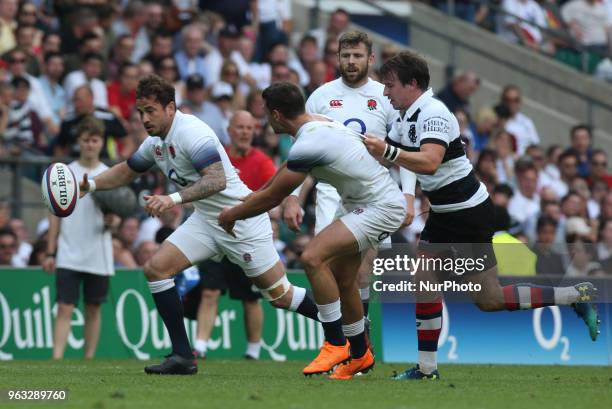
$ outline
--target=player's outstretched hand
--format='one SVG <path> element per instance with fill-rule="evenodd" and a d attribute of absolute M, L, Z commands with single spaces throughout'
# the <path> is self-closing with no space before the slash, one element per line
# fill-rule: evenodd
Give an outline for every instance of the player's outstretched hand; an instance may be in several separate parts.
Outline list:
<path fill-rule="evenodd" d="M 145 205 L 145 211 L 150 215 L 159 217 L 164 211 L 169 209 L 175 206 L 174 201 L 167 195 L 144 195 Z"/>
<path fill-rule="evenodd" d="M 290 195 L 285 199 L 283 207 L 283 218 L 288 227 L 292 230 L 296 232 L 300 232 L 300 227 L 303 220 L 303 211 L 296 196 Z"/>
<path fill-rule="evenodd" d="M 86 172 L 83 176 L 83 180 L 79 182 L 79 198 L 83 197 L 89 192 L 90 186 L 87 173 Z"/>
<path fill-rule="evenodd" d="M 234 234 L 233 229 L 235 224 L 235 220 L 231 217 L 229 213 L 230 209 L 228 208 L 224 208 L 221 212 L 218 217 L 218 222 L 219 224 L 226 232 L 234 237 L 236 237 L 235 232 Z"/>
<path fill-rule="evenodd" d="M 366 133 L 363 141 L 370 154 L 376 157 L 382 157 L 385 151 L 386 143 L 382 140 L 370 134 Z"/>

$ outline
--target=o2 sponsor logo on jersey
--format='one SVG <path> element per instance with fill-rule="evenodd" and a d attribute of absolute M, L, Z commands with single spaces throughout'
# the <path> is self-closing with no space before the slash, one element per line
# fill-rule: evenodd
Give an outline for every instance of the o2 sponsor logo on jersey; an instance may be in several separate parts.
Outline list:
<path fill-rule="evenodd" d="M 344 126 L 345 126 L 362 134 L 365 134 L 367 130 L 364 121 L 358 118 L 350 118 L 343 122 Z M 348 126 L 353 123 L 355 123 L 359 126 L 358 130 L 355 126 Z"/>
<path fill-rule="evenodd" d="M 186 187 L 189 182 L 187 180 L 179 176 L 177 172 L 173 169 L 170 169 L 168 173 L 168 178 L 177 184 L 184 187 L 185 185 Z"/>
<path fill-rule="evenodd" d="M 372 111 L 377 109 L 377 101 L 374 99 L 369 99 L 367 102 L 367 106 L 368 110 Z"/>
<path fill-rule="evenodd" d="M 342 108 L 343 104 L 343 100 L 341 99 L 331 99 L 329 103 L 330 108 Z"/>

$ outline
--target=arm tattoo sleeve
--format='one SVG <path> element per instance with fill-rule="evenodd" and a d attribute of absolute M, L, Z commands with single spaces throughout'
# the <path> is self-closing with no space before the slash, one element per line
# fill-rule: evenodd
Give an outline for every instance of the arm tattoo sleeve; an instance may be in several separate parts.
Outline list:
<path fill-rule="evenodd" d="M 226 187 L 226 177 L 224 171 L 222 162 L 218 161 L 203 169 L 200 173 L 203 177 L 198 181 L 179 192 L 183 203 L 201 200 L 213 195 L 225 189 Z"/>

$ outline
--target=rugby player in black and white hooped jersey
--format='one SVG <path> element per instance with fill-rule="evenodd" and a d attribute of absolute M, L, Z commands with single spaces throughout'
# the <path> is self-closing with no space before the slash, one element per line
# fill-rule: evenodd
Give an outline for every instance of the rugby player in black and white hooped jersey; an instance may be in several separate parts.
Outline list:
<path fill-rule="evenodd" d="M 372 155 L 382 157 L 416 173 L 424 194 L 428 197 L 431 207 L 419 244 L 419 251 L 425 256 L 444 256 L 450 252 L 458 253 L 459 257 L 484 260 L 482 270 L 459 276 L 458 279 L 480 285 L 481 291 L 473 291 L 470 295 L 481 311 L 496 311 L 540 308 L 553 305 L 571 305 L 588 327 L 591 338 L 595 340 L 598 333 L 598 317 L 595 307 L 589 303 L 596 297 L 596 290 L 590 282 L 568 287 L 548 287 L 525 284 L 501 286 L 498 280 L 495 256 L 492 245 L 494 229 L 494 207 L 485 187 L 476 177 L 462 144 L 457 120 L 441 101 L 435 99 L 429 84 L 429 70 L 425 60 L 412 52 L 401 52 L 381 66 L 381 77 L 385 87 L 384 94 L 395 108 L 400 110 L 400 118 L 385 142 L 375 137 L 367 137 L 364 142 Z M 442 318 L 442 294 L 437 292 L 417 292 L 416 316 L 419 357 L 417 366 L 397 375 L 394 379 L 439 379 L 436 353 Z M 420 270 L 415 274 L 418 282 L 437 283 L 441 277 L 440 272 Z"/>
<path fill-rule="evenodd" d="M 145 210 L 154 217 L 182 203 L 193 203 L 194 213 L 163 242 L 160 248 L 144 266 L 144 271 L 158 311 L 169 333 L 172 345 L 172 354 L 160 364 L 147 366 L 144 372 L 152 374 L 195 374 L 197 369 L 183 321 L 183 309 L 172 277 L 192 265 L 208 259 L 220 260 L 224 256 L 240 267 L 262 294 L 273 306 L 297 312 L 309 318 L 317 320 L 317 308 L 304 289 L 290 284 L 273 243 L 271 223 L 267 214 L 247 219 L 236 225 L 234 237 L 228 235 L 216 222 L 221 209 L 235 205 L 251 192 L 238 176 L 218 138 L 210 127 L 193 115 L 184 114 L 176 109 L 175 92 L 172 84 L 155 75 L 150 75 L 140 80 L 137 90 L 137 108 L 148 136 L 132 156 L 93 178 L 84 177 L 80 184 L 81 195 L 97 190 L 108 190 L 128 184 L 155 165 L 178 187 L 178 191 L 169 195 L 145 196 Z"/>
<path fill-rule="evenodd" d="M 384 85 L 370 78 L 369 71 L 374 62 L 374 56 L 372 52 L 372 43 L 367 34 L 359 31 L 352 31 L 344 34 L 339 38 L 338 57 L 341 77 L 325 84 L 315 90 L 306 102 L 306 113 L 326 115 L 361 134 L 369 133 L 384 140 L 392 126 L 398 117 L 398 113 L 383 94 Z M 319 233 L 343 213 L 341 198 L 334 187 L 326 183 L 319 181 L 316 186 L 316 211 L 315 234 Z M 362 262 L 359 268 L 359 289 L 365 315 L 368 316 L 369 288 L 369 281 L 373 260 L 377 254 L 377 249 L 371 248 L 362 257 Z M 410 225 L 414 216 L 414 194 L 416 178 L 413 172 L 404 168 L 400 168 L 401 187 L 407 202 L 407 214 L 403 226 Z M 299 189 L 285 200 L 283 216 L 288 226 L 294 230 L 298 230 L 302 220 L 302 209 L 297 196 L 305 196 Z M 313 362 L 313 368 L 306 367 L 305 372 L 320 369 L 320 363 L 326 360 L 326 356 L 319 356 Z M 390 237 L 385 240 L 384 244 L 390 244 Z"/>

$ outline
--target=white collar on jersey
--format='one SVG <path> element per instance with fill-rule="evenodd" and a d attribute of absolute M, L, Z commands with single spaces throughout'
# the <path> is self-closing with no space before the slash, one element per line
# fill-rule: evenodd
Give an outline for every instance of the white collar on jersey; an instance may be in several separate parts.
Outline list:
<path fill-rule="evenodd" d="M 414 103 L 409 107 L 404 116 L 404 118 L 410 118 L 414 115 L 416 111 L 424 106 L 433 96 L 433 92 L 432 88 L 430 88 L 416 99 Z"/>

